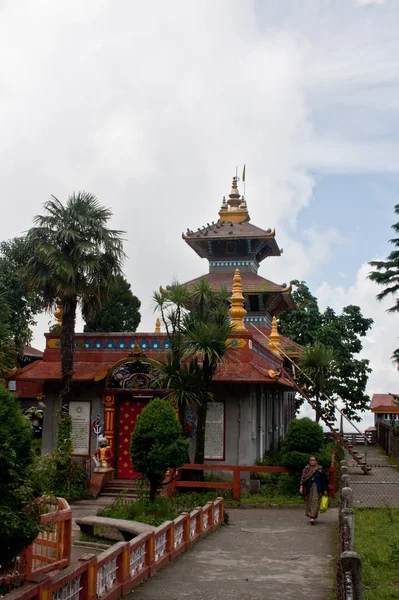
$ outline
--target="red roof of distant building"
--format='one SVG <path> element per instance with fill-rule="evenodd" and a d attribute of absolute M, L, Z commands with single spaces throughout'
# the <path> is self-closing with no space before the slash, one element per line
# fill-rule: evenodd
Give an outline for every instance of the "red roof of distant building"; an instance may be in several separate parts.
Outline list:
<path fill-rule="evenodd" d="M 390 409 L 386 412 L 399 412 L 399 405 L 394 403 L 393 398 L 391 394 L 373 394 L 370 405 L 370 410 L 386 409 Z"/>
<path fill-rule="evenodd" d="M 43 357 L 43 352 L 31 346 L 27 345 L 25 345 L 23 351 L 24 356 L 35 358 L 39 358 L 38 359 Z"/>
<path fill-rule="evenodd" d="M 18 381 L 57 381 L 61 379 L 61 363 L 58 361 L 36 361 L 18 371 L 14 379 Z M 115 362 L 74 362 L 74 368 L 73 381 L 92 381 L 104 374 L 106 376 L 109 369 Z"/>

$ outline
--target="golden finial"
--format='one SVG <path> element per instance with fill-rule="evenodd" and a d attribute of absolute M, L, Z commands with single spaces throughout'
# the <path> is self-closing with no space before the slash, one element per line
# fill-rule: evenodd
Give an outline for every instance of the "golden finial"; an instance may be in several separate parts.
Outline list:
<path fill-rule="evenodd" d="M 279 340 L 280 336 L 278 332 L 277 325 L 277 321 L 275 316 L 273 316 L 271 330 L 269 337 L 270 341 L 269 340 L 268 346 L 272 352 L 280 356 L 280 349 L 279 349 L 281 345 Z"/>
<path fill-rule="evenodd" d="M 161 327 L 160 329 L 161 324 L 159 316 L 156 320 L 155 327 L 155 333 L 160 333 L 161 329 Z"/>
<path fill-rule="evenodd" d="M 231 190 L 227 202 L 224 196 L 221 208 L 219 212 L 220 221 L 225 222 L 240 223 L 249 220 L 248 208 L 244 197 L 241 197 L 237 186 L 237 176 L 233 177 Z"/>
<path fill-rule="evenodd" d="M 230 301 L 231 307 L 229 313 L 234 331 L 247 331 L 244 325 L 243 318 L 246 316 L 247 312 L 244 308 L 244 302 L 245 300 L 242 293 L 241 277 L 239 269 L 236 269 L 233 280 L 233 288 L 232 295 Z"/>
<path fill-rule="evenodd" d="M 54 313 L 54 316 L 57 320 L 56 326 L 59 327 L 63 326 L 62 325 L 63 311 L 62 307 L 62 303 L 59 299 L 59 301 L 57 301 L 57 308 Z"/>

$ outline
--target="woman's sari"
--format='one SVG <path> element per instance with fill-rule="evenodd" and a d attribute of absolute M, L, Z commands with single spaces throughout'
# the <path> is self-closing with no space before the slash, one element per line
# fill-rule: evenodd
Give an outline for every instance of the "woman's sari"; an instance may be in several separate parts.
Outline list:
<path fill-rule="evenodd" d="M 312 519 L 316 519 L 318 517 L 320 496 L 326 489 L 326 483 L 322 468 L 320 465 L 307 465 L 303 471 L 301 479 L 301 486 L 303 487 L 305 499 L 305 508 L 306 516 Z"/>

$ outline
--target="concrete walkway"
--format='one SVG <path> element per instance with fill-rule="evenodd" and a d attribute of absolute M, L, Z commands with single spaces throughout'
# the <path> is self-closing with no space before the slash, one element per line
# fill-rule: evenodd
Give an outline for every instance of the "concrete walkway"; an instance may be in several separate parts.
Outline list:
<path fill-rule="evenodd" d="M 354 506 L 381 507 L 386 507 L 399 508 L 399 472 L 398 468 L 390 464 L 387 457 L 381 450 L 374 446 L 368 446 L 367 453 L 367 463 L 371 466 L 371 470 L 366 476 L 363 472 L 353 460 L 349 454 L 345 455 L 348 465 L 348 471 L 350 478 L 353 491 Z M 364 454 L 364 446 L 358 446 L 354 447 L 360 454 Z"/>
<path fill-rule="evenodd" d="M 323 515 L 315 526 L 310 526 L 301 507 L 282 509 L 227 509 L 230 516 L 230 524 L 195 544 L 193 548 L 163 568 L 160 572 L 137 588 L 125 598 L 140 600 L 224 600 L 228 598 L 234 600 L 329 600 L 335 579 L 334 543 L 338 512 L 336 508 L 330 509 Z"/>

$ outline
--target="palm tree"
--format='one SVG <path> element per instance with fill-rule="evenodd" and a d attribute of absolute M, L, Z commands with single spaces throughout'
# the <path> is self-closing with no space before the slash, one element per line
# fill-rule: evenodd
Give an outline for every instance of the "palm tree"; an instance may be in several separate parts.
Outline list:
<path fill-rule="evenodd" d="M 183 284 L 176 282 L 154 294 L 155 308 L 161 310 L 161 317 L 171 343 L 171 352 L 163 366 L 167 385 L 170 390 L 169 398 L 177 404 L 180 422 L 184 425 L 184 417 L 187 404 L 197 404 L 198 425 L 196 442 L 195 463 L 204 463 L 205 432 L 207 405 L 214 397 L 211 387 L 212 379 L 219 363 L 223 361 L 228 347 L 227 340 L 232 330 L 228 319 L 228 302 L 229 294 L 226 288 L 215 292 L 206 279 L 202 278 L 197 284 L 190 288 Z"/>
<path fill-rule="evenodd" d="M 313 346 L 309 345 L 305 347 L 303 353 L 299 359 L 299 363 L 302 373 L 306 378 L 309 395 L 315 397 L 316 405 L 316 422 L 319 423 L 322 413 L 320 398 L 326 391 L 328 380 L 332 373 L 334 365 L 334 351 L 320 343 L 316 342 Z"/>
<path fill-rule="evenodd" d="M 64 206 L 55 196 L 44 204 L 45 214 L 34 217 L 34 225 L 27 234 L 27 240 L 30 253 L 26 268 L 26 274 L 32 288 L 42 295 L 44 308 L 51 309 L 56 302 L 60 303 L 62 312 L 61 341 L 61 379 L 60 398 L 63 414 L 67 413 L 73 374 L 75 321 L 77 308 L 79 303 L 85 320 L 91 318 L 101 306 L 101 302 L 114 278 L 121 272 L 121 265 L 124 257 L 122 237 L 123 232 L 107 228 L 107 223 L 112 215 L 110 210 L 101 206 L 95 196 L 86 192 L 79 192 L 70 196 Z"/>
<path fill-rule="evenodd" d="M 386 311 L 390 313 L 399 312 L 399 299 L 398 295 L 399 289 L 399 250 L 393 250 L 388 256 L 386 261 L 372 261 L 368 264 L 377 270 L 371 272 L 368 277 L 373 281 L 384 288 L 376 297 L 380 301 L 391 294 L 396 298 L 395 304 Z M 392 359 L 395 364 L 399 365 L 399 349 L 396 349 L 393 354 Z M 399 248 L 399 237 L 395 237 L 389 240 L 396 248 Z M 396 235 L 399 236 L 399 222 L 391 225 Z M 399 204 L 396 204 L 394 208 L 395 214 L 399 214 Z"/>
<path fill-rule="evenodd" d="M 205 457 L 205 432 L 207 413 L 208 401 L 214 397 L 211 388 L 212 380 L 219 364 L 225 361 L 225 357 L 228 347 L 228 338 L 231 333 L 231 325 L 226 316 L 225 320 L 221 322 L 214 320 L 215 314 L 210 311 L 199 320 L 195 315 L 191 324 L 187 325 L 185 332 L 188 343 L 186 348 L 183 354 L 183 358 L 192 361 L 197 365 L 202 364 L 201 374 L 202 376 L 202 387 L 203 393 L 198 399 L 198 408 L 197 412 L 198 420 L 196 446 L 194 462 L 198 464 L 203 464 Z"/>

